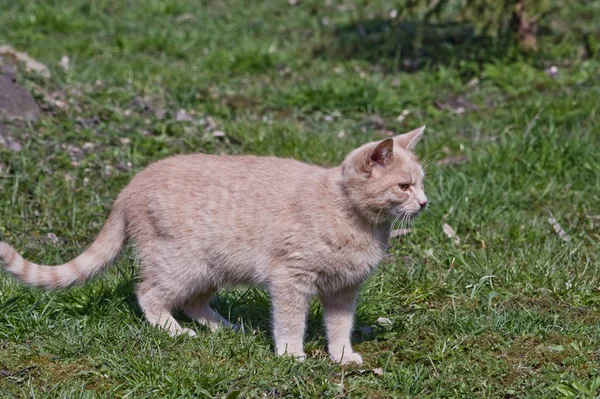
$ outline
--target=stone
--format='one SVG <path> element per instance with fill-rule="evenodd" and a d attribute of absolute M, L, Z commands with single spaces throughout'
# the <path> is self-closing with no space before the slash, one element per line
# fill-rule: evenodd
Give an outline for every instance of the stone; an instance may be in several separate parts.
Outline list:
<path fill-rule="evenodd" d="M 15 82 L 13 78 L 9 75 L 0 75 L 0 120 L 8 121 L 21 120 L 29 122 L 35 122 L 38 120 L 40 113 L 39 107 L 29 92 Z"/>

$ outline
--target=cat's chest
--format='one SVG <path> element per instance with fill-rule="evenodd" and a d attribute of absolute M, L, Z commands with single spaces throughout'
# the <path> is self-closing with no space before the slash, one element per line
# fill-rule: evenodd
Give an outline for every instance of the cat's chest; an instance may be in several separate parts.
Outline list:
<path fill-rule="evenodd" d="M 362 283 L 374 270 L 384 257 L 387 251 L 387 239 L 382 236 L 373 235 L 371 236 L 359 236 L 347 241 L 342 245 L 338 242 L 336 246 L 327 242 L 321 243 L 322 278 L 334 280 L 336 283 L 344 285 L 352 285 Z"/>

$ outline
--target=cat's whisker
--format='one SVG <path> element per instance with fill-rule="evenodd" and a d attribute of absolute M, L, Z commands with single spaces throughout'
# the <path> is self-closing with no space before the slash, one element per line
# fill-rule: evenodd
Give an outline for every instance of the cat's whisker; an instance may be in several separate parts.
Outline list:
<path fill-rule="evenodd" d="M 425 212 L 426 211 L 428 216 L 432 217 L 436 222 L 440 222 L 441 220 L 441 219 L 440 215 L 437 214 L 435 210 L 429 208 L 425 208 Z"/>
<path fill-rule="evenodd" d="M 421 168 L 424 170 L 435 161 L 433 159 L 428 163 L 425 162 L 433 155 L 438 153 L 442 153 L 441 149 L 440 151 L 435 151 L 429 154 L 423 159 L 420 162 Z"/>
<path fill-rule="evenodd" d="M 421 160 L 421 164 L 425 163 L 431 156 L 435 154 L 443 152 L 440 150 L 437 151 L 434 151 L 428 154 Z"/>
<path fill-rule="evenodd" d="M 391 235 L 392 231 L 394 230 L 395 224 L 398 220 L 399 216 L 396 215 L 394 218 L 394 219 L 391 224 L 390 227 L 388 234 L 389 235 Z"/>

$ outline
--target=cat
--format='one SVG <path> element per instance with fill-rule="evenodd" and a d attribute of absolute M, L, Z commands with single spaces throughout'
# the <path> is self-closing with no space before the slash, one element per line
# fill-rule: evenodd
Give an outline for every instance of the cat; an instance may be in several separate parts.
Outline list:
<path fill-rule="evenodd" d="M 218 289 L 239 285 L 258 285 L 267 289 L 272 301 L 272 331 L 277 354 L 305 358 L 303 345 L 307 312 L 311 299 L 317 295 L 322 303 L 329 353 L 333 362 L 362 364 L 362 356 L 352 350 L 351 339 L 357 295 L 360 287 L 386 254 L 391 225 L 397 219 L 409 220 L 417 216 L 427 203 L 423 188 L 424 173 L 412 150 L 424 133 L 425 126 L 408 133 L 366 144 L 350 152 L 340 166 L 325 169 L 291 159 L 249 156 L 223 156 L 199 154 L 173 156 L 151 164 L 133 178 L 118 196 L 108 219 L 92 245 L 76 258 L 60 266 L 38 265 L 23 259 L 8 243 L 0 242 L 0 259 L 9 273 L 28 285 L 50 289 L 61 289 L 87 281 L 105 269 L 117 258 L 128 239 L 134 240 L 140 259 L 140 280 L 136 288 L 138 302 L 148 322 L 165 329 L 173 336 L 183 334 L 196 335 L 193 330 L 182 328 L 170 313 L 177 308 L 182 309 L 190 318 L 215 329 L 221 326 L 234 326 L 209 306 L 209 299 Z"/>

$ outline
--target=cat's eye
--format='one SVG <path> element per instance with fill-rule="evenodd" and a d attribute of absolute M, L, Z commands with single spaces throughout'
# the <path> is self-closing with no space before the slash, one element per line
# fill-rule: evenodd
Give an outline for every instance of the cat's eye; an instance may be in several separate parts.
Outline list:
<path fill-rule="evenodd" d="M 401 183 L 398 185 L 399 187 L 402 191 L 406 191 L 410 186 L 410 184 L 406 183 Z"/>

